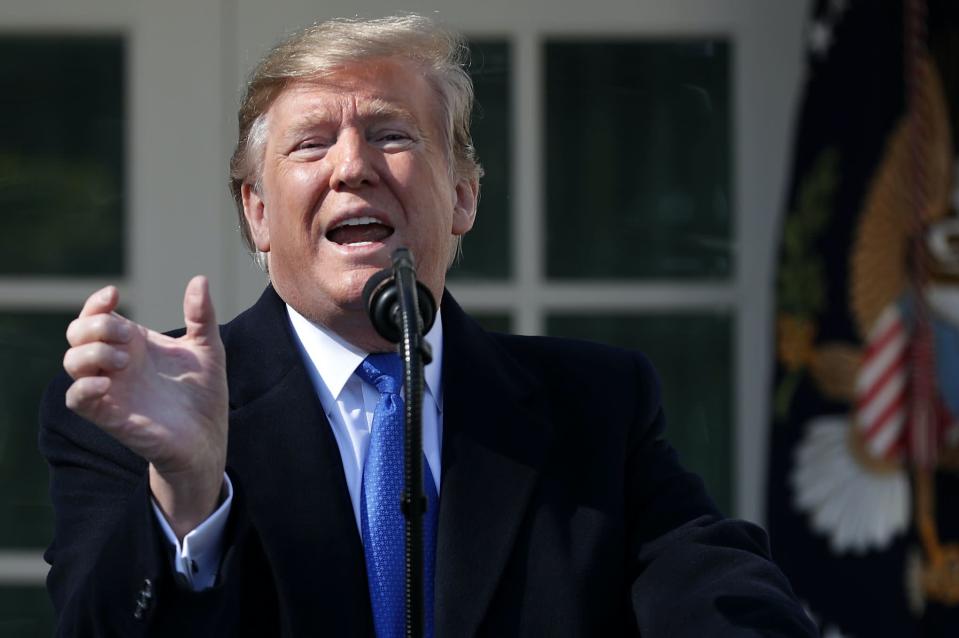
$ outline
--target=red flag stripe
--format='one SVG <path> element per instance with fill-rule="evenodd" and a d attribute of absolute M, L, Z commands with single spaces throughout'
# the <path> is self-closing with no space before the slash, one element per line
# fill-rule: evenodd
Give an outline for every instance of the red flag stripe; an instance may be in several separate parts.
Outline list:
<path fill-rule="evenodd" d="M 903 403 L 906 399 L 908 389 L 905 375 L 901 374 L 893 377 L 876 395 L 875 399 L 857 410 L 857 419 L 867 428 L 871 428 L 882 419 L 892 406 Z"/>
<path fill-rule="evenodd" d="M 901 445 L 903 432 L 906 424 L 906 416 L 904 411 L 899 411 L 872 435 L 866 441 L 866 447 L 871 456 L 875 458 L 889 458 L 890 454 Z"/>
<path fill-rule="evenodd" d="M 864 358 L 868 360 L 875 353 L 882 349 L 896 336 L 903 332 L 903 324 L 900 319 L 898 310 L 893 306 L 884 311 L 877 324 L 872 332 L 882 331 L 878 337 L 870 337 L 869 341 L 867 345 Z"/>
<path fill-rule="evenodd" d="M 907 341 L 901 322 L 897 322 L 899 329 L 891 341 L 881 350 L 869 357 L 865 357 L 856 381 L 857 394 L 865 394 L 895 361 L 901 357 L 907 350 Z"/>
<path fill-rule="evenodd" d="M 882 389 L 895 376 L 899 376 L 905 383 L 905 365 L 908 351 L 904 348 L 898 352 L 895 360 L 883 370 L 879 378 L 864 392 L 858 393 L 857 410 L 861 411 L 865 409 L 867 405 L 873 401 Z"/>
<path fill-rule="evenodd" d="M 905 412 L 906 396 L 904 391 L 896 395 L 895 400 L 891 401 L 881 413 L 870 423 L 865 423 L 865 437 L 869 439 L 873 438 L 882 427 L 889 421 L 898 415 L 905 419 Z"/>

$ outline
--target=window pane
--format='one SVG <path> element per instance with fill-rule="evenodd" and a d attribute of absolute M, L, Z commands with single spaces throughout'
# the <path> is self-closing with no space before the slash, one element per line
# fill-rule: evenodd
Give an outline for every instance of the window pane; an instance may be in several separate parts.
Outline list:
<path fill-rule="evenodd" d="M 1 586 L 0 591 L 0 636 L 6 636 L 22 638 L 47 638 L 53 635 L 55 625 L 53 607 L 44 588 L 40 587 L 27 587 Z"/>
<path fill-rule="evenodd" d="M 546 65 L 547 273 L 552 278 L 630 278 L 725 279 L 732 273 L 730 102 L 729 46 L 724 41 L 702 40 L 585 43 L 553 41 L 546 45 Z"/>
<path fill-rule="evenodd" d="M 0 314 L 0 522 L 0 547 L 41 548 L 48 544 L 52 535 L 52 509 L 49 503 L 47 466 L 37 450 L 37 415 L 40 398 L 46 385 L 59 370 L 67 346 L 64 334 L 72 315 L 43 313 Z"/>
<path fill-rule="evenodd" d="M 53 275 L 71 277 L 122 274 L 124 261 L 123 238 L 124 180 L 124 47 L 120 37 L 46 37 L 4 36 L 0 38 L 0 161 L 0 208 L 4 213 L 8 240 L 0 254 L 0 275 Z"/>
<path fill-rule="evenodd" d="M 662 395 L 667 425 L 666 436 L 678 450 L 684 465 L 703 477 L 711 495 L 724 512 L 731 511 L 732 411 L 731 405 L 733 369 L 731 340 L 732 324 L 729 314 L 691 314 L 575 316 L 571 315 L 553 316 L 548 319 L 547 328 L 550 335 L 590 339 L 642 351 L 649 357 L 662 379 Z"/>
<path fill-rule="evenodd" d="M 473 78 L 477 105 L 472 120 L 472 132 L 474 144 L 486 174 L 481 181 L 481 195 L 475 225 L 463 242 L 463 258 L 450 274 L 453 279 L 475 278 L 502 279 L 509 276 L 511 267 L 510 258 L 509 208 L 510 166 L 510 50 L 506 42 L 475 41 L 470 44 L 471 58 L 470 73 Z"/>

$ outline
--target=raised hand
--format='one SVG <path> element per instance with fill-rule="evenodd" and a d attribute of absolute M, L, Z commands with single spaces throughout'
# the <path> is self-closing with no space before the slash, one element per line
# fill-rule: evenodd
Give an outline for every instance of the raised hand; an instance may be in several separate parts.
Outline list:
<path fill-rule="evenodd" d="M 65 395 L 68 407 L 97 425 L 150 463 L 150 488 L 177 536 L 181 538 L 211 514 L 219 502 L 226 459 L 228 404 L 224 354 L 206 278 L 194 277 L 187 286 L 183 303 L 186 335 L 174 338 L 152 331 L 115 313 L 119 298 L 117 288 L 110 286 L 90 295 L 79 315 L 68 327 L 67 338 L 71 347 L 64 356 L 64 369 L 75 380 Z"/>

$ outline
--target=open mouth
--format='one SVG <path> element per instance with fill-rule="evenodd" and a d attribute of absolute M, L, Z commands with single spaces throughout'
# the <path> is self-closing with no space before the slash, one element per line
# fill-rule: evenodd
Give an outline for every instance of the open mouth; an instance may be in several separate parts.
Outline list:
<path fill-rule="evenodd" d="M 344 220 L 326 232 L 326 238 L 334 243 L 346 246 L 363 246 L 384 241 L 393 234 L 394 229 L 374 217 L 364 216 Z"/>

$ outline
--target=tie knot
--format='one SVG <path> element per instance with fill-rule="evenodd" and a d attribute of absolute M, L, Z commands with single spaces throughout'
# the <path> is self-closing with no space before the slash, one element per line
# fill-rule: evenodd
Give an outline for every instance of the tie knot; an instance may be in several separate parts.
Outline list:
<path fill-rule="evenodd" d="M 402 365 L 398 355 L 394 353 L 380 353 L 368 355 L 356 370 L 357 374 L 365 381 L 373 386 L 382 394 L 399 394 L 402 387 Z"/>

